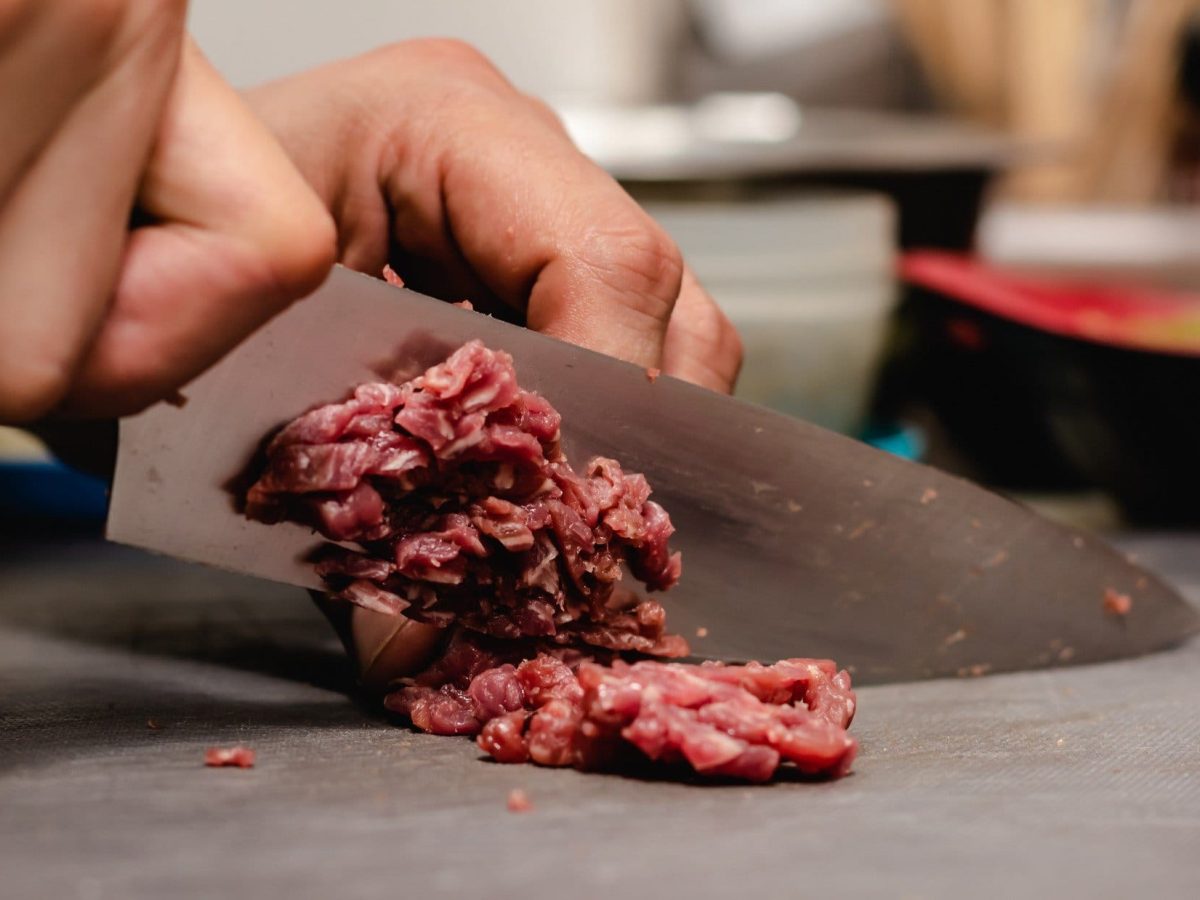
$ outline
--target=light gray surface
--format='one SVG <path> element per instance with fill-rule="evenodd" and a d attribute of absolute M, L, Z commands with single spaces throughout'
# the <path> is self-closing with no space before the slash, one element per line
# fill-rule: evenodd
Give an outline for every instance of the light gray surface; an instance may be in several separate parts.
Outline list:
<path fill-rule="evenodd" d="M 841 782 L 760 787 L 686 785 L 483 763 L 469 741 L 410 734 L 339 693 L 346 673 L 317 615 L 298 592 L 141 557 L 116 548 L 8 544 L 0 561 L 0 894 L 4 897 L 566 897 L 1021 896 L 1101 897 L 1200 896 L 1200 643 L 1140 660 L 1062 670 L 864 689 L 854 730 L 863 743 L 855 774 Z M 1137 541 L 1129 548 L 1200 598 L 1200 538 Z M 200 765 L 205 745 L 240 742 L 257 748 L 260 764 L 254 770 L 211 770 Z M 506 793 L 515 786 L 526 788 L 537 809 L 523 816 L 505 811 Z"/>

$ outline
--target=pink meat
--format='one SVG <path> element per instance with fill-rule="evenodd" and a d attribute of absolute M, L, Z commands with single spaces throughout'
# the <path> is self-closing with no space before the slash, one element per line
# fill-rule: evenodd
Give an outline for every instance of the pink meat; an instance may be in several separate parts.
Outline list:
<path fill-rule="evenodd" d="M 615 460 L 594 458 L 578 473 L 559 450 L 559 415 L 544 398 L 519 388 L 510 357 L 474 341 L 405 385 L 361 384 L 345 402 L 316 408 L 284 427 L 267 446 L 267 464 L 247 496 L 246 515 L 268 522 L 289 519 L 310 525 L 333 541 L 319 553 L 315 568 L 336 599 L 453 628 L 440 656 L 425 671 L 399 682 L 383 701 L 386 707 L 431 734 L 475 736 L 479 747 L 499 762 L 609 769 L 635 757 L 713 777 L 763 782 L 785 765 L 804 774 L 836 777 L 850 770 L 857 744 L 846 732 L 856 708 L 849 675 L 827 660 L 787 659 L 770 666 L 626 662 L 617 653 L 686 656 L 684 638 L 666 632 L 666 614 L 659 602 L 638 597 L 620 584 L 626 570 L 650 590 L 667 590 L 681 577 L 680 555 L 668 549 L 673 526 L 642 475 L 625 472 Z"/>
<path fill-rule="evenodd" d="M 848 675 L 826 660 L 788 659 L 767 667 L 753 662 L 745 666 L 612 661 L 611 666 L 574 658 L 569 662 L 544 652 L 515 665 L 497 662 L 504 645 L 480 646 L 477 638 L 459 634 L 438 663 L 392 692 L 384 701 L 388 708 L 408 716 L 416 727 L 438 734 L 477 734 L 478 747 L 500 762 L 611 769 L 633 752 L 662 764 L 686 765 L 702 776 L 768 781 L 784 763 L 804 774 L 835 777 L 848 773 L 858 747 L 847 731 L 856 706 Z M 506 648 L 515 657 L 531 649 Z"/>
<path fill-rule="evenodd" d="M 204 764 L 209 767 L 225 767 L 248 768 L 254 767 L 256 760 L 256 752 L 252 749 L 240 746 L 235 746 L 230 748 L 210 747 L 206 749 L 204 757 Z"/>
<path fill-rule="evenodd" d="M 315 408 L 284 427 L 266 447 L 267 463 L 247 496 L 246 515 L 267 522 L 289 519 L 309 525 L 331 540 L 354 545 L 326 547 L 316 569 L 335 598 L 439 625 L 455 622 L 479 632 L 508 639 L 534 637 L 565 645 L 582 644 L 670 656 L 685 655 L 686 641 L 666 632 L 661 605 L 616 589 L 626 568 L 650 590 L 670 589 L 681 575 L 680 557 L 667 546 L 674 528 L 663 508 L 651 500 L 646 478 L 599 457 L 577 473 L 559 450 L 559 415 L 543 397 L 520 389 L 510 356 L 473 341 L 407 384 L 360 384 L 347 401 Z"/>

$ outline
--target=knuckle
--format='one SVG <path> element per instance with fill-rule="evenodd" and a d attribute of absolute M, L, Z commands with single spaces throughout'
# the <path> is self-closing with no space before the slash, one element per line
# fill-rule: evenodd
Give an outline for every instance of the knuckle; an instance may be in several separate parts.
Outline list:
<path fill-rule="evenodd" d="M 416 58 L 444 74 L 467 75 L 479 80 L 507 83 L 505 77 L 486 55 L 473 45 L 461 39 L 445 37 L 413 39 L 384 45 L 373 53 L 388 66 L 403 65 Z"/>
<path fill-rule="evenodd" d="M 647 217 L 623 226 L 615 226 L 593 232 L 581 251 L 582 260 L 607 286 L 615 290 L 634 308 L 666 323 L 678 297 L 683 275 L 683 262 L 679 249 L 658 225 Z"/>
<path fill-rule="evenodd" d="M 446 62 L 465 67 L 484 70 L 500 74 L 487 56 L 469 42 L 455 38 L 440 37 L 422 39 L 419 43 L 422 51 L 426 54 L 436 57 Z"/>
<path fill-rule="evenodd" d="M 293 298 L 308 294 L 322 283 L 337 258 L 337 243 L 336 230 L 331 216 L 321 208 L 291 224 L 277 246 L 264 251 L 266 257 L 265 262 L 273 283 L 279 292 Z"/>
<path fill-rule="evenodd" d="M 523 97 L 534 116 L 557 131 L 566 134 L 566 129 L 557 112 L 546 102 L 537 96 L 526 94 Z"/>
<path fill-rule="evenodd" d="M 17 424 L 31 422 L 53 411 L 64 400 L 70 385 L 70 370 L 62 361 L 50 358 L 20 359 L 17 354 L 6 353 L 0 365 L 0 421 Z"/>

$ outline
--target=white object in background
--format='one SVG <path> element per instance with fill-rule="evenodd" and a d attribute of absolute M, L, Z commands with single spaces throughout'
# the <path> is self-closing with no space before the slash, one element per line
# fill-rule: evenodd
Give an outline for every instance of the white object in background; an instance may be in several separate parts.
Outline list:
<path fill-rule="evenodd" d="M 980 221 L 977 238 L 979 252 L 993 262 L 1034 267 L 1159 269 L 1200 268 L 1200 210 L 1183 207 L 1149 207 L 1049 206 L 998 204 L 989 208 Z"/>
<path fill-rule="evenodd" d="M 481 49 L 519 88 L 553 101 L 642 102 L 662 96 L 673 45 L 683 23 L 681 0 L 572 0 L 566 4 L 557 0 L 437 0 L 344 0 L 334 3 L 287 0 L 195 0 L 189 8 L 189 29 L 220 72 L 236 86 L 245 87 L 407 38 L 437 36 L 464 39 Z"/>
<path fill-rule="evenodd" d="M 577 146 L 617 178 L 628 181 L 705 181 L 748 178 L 813 171 L 924 171 L 951 168 L 994 169 L 1019 158 L 1026 150 L 1005 137 L 948 117 L 902 114 L 863 110 L 806 107 L 774 92 L 718 92 L 690 104 L 623 104 L 585 103 L 559 104 L 558 111 Z"/>
<path fill-rule="evenodd" d="M 707 43 L 726 59 L 746 61 L 787 50 L 801 51 L 807 45 L 820 43 L 874 24 L 890 22 L 893 18 L 889 5 L 878 0 L 759 0 L 749 3 L 744 0 L 691 0 L 695 13 L 704 25 Z"/>
<path fill-rule="evenodd" d="M 871 194 L 848 193 L 802 196 L 772 201 L 646 203 L 646 208 L 677 241 L 694 272 L 738 328 L 745 345 L 745 360 L 737 395 L 851 435 L 861 427 L 897 297 L 894 276 L 895 252 L 895 210 L 889 198 Z"/>
<path fill-rule="evenodd" d="M 671 165 L 708 145 L 738 146 L 781 143 L 794 137 L 801 127 L 802 110 L 789 98 L 776 92 L 714 93 L 691 105 L 663 104 L 620 106 L 605 104 L 573 104 L 560 106 L 557 111 L 573 141 L 592 158 L 612 171 L 614 161 L 618 161 L 616 175 L 620 176 L 620 160 L 630 160 Z"/>

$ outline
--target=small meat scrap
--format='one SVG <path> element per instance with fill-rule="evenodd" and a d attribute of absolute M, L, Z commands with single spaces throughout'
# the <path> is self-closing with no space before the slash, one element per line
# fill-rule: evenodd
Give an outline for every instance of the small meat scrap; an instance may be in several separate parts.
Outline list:
<path fill-rule="evenodd" d="M 382 271 L 383 278 L 387 283 L 397 287 L 404 287 L 405 283 L 399 274 L 389 265 L 385 265 Z"/>
<path fill-rule="evenodd" d="M 960 628 L 945 637 L 942 642 L 942 647 L 947 648 L 965 639 L 968 635 L 965 628 Z"/>
<path fill-rule="evenodd" d="M 654 367 L 647 367 L 645 370 L 647 380 L 652 383 L 657 380 L 661 373 L 661 369 Z"/>
<path fill-rule="evenodd" d="M 1112 588 L 1108 588 L 1105 592 L 1103 602 L 1103 608 L 1106 613 L 1118 617 L 1124 617 L 1128 615 L 1132 608 L 1132 600 L 1129 595 L 1120 593 Z"/>
<path fill-rule="evenodd" d="M 156 720 L 151 718 L 146 721 L 147 728 L 151 730 L 160 730 L 161 727 Z"/>
<path fill-rule="evenodd" d="M 240 746 L 235 746 L 230 748 L 210 747 L 206 749 L 204 759 L 205 765 L 209 767 L 227 767 L 250 768 L 255 765 L 256 757 L 256 752 L 252 749 Z"/>
<path fill-rule="evenodd" d="M 507 800 L 507 808 L 510 812 L 519 813 L 529 812 L 534 808 L 530 799 L 525 791 L 518 788 L 514 788 L 509 792 Z"/>
<path fill-rule="evenodd" d="M 961 678 L 965 678 L 969 677 L 974 678 L 981 677 L 987 674 L 992 668 L 991 664 L 981 663 L 966 667 L 962 667 L 956 670 L 956 675 Z"/>
<path fill-rule="evenodd" d="M 919 501 L 921 505 L 928 505 L 937 499 L 938 495 L 938 491 L 931 487 L 927 487 L 922 493 Z"/>
<path fill-rule="evenodd" d="M 667 590 L 680 578 L 681 558 L 667 547 L 674 528 L 643 475 L 624 471 L 616 460 L 596 457 L 576 472 L 560 449 L 560 415 L 542 396 L 519 388 L 511 357 L 472 340 L 420 376 L 404 384 L 360 384 L 347 400 L 315 408 L 283 427 L 266 446 L 266 465 L 246 496 L 246 515 L 265 522 L 291 520 L 312 526 L 333 543 L 325 546 L 315 567 L 335 599 L 441 626 L 455 622 L 479 632 L 510 639 L 534 638 L 675 657 L 689 652 L 684 638 L 666 633 L 662 606 L 619 585 L 626 570 L 652 591 Z"/>

